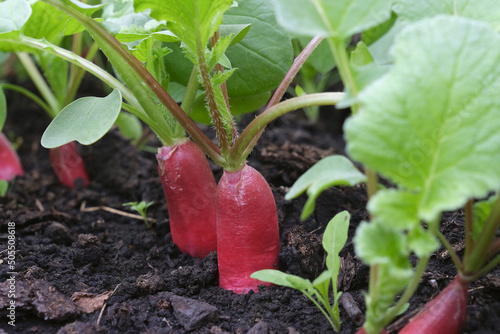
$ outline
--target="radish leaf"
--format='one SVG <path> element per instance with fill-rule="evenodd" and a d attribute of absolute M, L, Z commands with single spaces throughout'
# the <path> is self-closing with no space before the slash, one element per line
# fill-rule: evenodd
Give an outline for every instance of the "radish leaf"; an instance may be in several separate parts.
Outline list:
<path fill-rule="evenodd" d="M 120 111 L 122 101 L 119 89 L 114 89 L 108 96 L 103 98 L 93 97 L 83 97 L 71 103 L 60 112 L 49 125 L 42 136 L 41 143 L 46 148 L 52 148 L 60 146 L 75 140 L 84 145 L 92 144 L 98 140 L 109 130 L 116 120 Z"/>
<path fill-rule="evenodd" d="M 239 68 L 228 81 L 227 86 L 230 98 L 234 96 L 247 96 L 267 92 L 274 89 L 278 86 L 292 64 L 293 60 L 293 48 L 289 34 L 275 21 L 275 9 L 271 1 L 265 0 L 240 0 L 237 7 L 231 7 L 224 15 L 224 24 L 252 24 L 248 34 L 238 43 L 228 48 L 226 54 L 234 68 Z"/>
<path fill-rule="evenodd" d="M 7 0 L 0 3 L 0 33 L 5 33 L 20 30 L 29 18 L 32 12 L 31 8 L 29 4 L 26 0 Z"/>
<path fill-rule="evenodd" d="M 306 219 L 314 210 L 316 198 L 325 190 L 330 187 L 338 185 L 343 185 L 352 186 L 358 183 L 365 181 L 365 176 L 354 166 L 350 160 L 343 156 L 337 155 L 333 155 L 322 159 L 313 166 L 296 181 L 284 198 L 289 200 L 297 197 L 306 191 L 309 197 L 305 205 L 301 215 L 301 219 Z"/>
<path fill-rule="evenodd" d="M 431 19 L 423 20 L 408 26 L 399 34 L 392 52 L 395 64 L 389 73 L 360 93 L 361 110 L 346 123 L 345 128 L 349 152 L 352 157 L 384 175 L 399 185 L 399 191 L 405 199 L 412 199 L 403 205 L 403 199 L 384 191 L 370 206 L 384 221 L 391 220 L 393 216 L 405 218 L 406 222 L 434 221 L 442 211 L 458 209 L 468 198 L 485 196 L 489 191 L 500 188 L 500 156 L 497 149 L 500 144 L 500 118 L 496 116 L 500 105 L 500 98 L 496 89 L 500 75 L 500 36 L 486 24 L 457 17 L 442 16 Z"/>
<path fill-rule="evenodd" d="M 233 0 L 170 0 L 168 6 L 161 0 L 135 0 L 134 2 L 136 11 L 152 8 L 151 16 L 159 20 L 164 20 L 168 21 L 168 27 L 175 35 L 181 39 L 186 46 L 192 53 L 197 54 L 198 47 L 205 48 L 209 40 L 218 29 L 222 21 L 222 15 L 229 7 L 233 2 Z M 202 44 L 197 46 L 197 40 Z"/>
<path fill-rule="evenodd" d="M 480 1 L 460 0 L 439 0 L 441 1 L 429 0 L 414 1 L 410 0 L 400 0 L 394 9 L 403 21 L 411 22 L 441 14 L 446 14 L 474 19 L 492 24 L 496 30 L 500 30 L 500 7 L 497 0 L 484 0 Z"/>
<path fill-rule="evenodd" d="M 356 33 L 358 33 L 375 26 L 389 18 L 391 14 L 391 10 L 392 0 L 339 0 L 335 1 L 325 0 L 276 0 L 277 10 L 277 19 L 279 24 L 294 34 L 312 36 L 319 35 L 324 36 L 335 37 L 339 39 L 345 39 Z"/>

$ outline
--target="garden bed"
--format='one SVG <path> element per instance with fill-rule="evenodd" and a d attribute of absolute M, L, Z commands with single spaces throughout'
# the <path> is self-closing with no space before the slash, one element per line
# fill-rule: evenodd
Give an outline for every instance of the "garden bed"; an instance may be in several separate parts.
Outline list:
<path fill-rule="evenodd" d="M 9 270 L 5 256 L 6 238 L 1 242 L 0 287 L 3 332 L 16 333 L 334 333 L 329 324 L 316 307 L 298 291 L 282 287 L 263 287 L 259 293 L 240 295 L 219 288 L 215 252 L 201 260 L 182 254 L 172 242 L 169 232 L 168 216 L 154 154 L 138 151 L 114 130 L 93 146 L 81 148 L 92 182 L 86 189 L 70 190 L 60 185 L 51 169 L 47 151 L 40 146 L 40 137 L 49 120 L 43 112 L 21 100 L 9 99 L 9 119 L 4 130 L 22 139 L 19 151 L 26 175 L 17 179 L 13 188 L 6 197 L 0 198 L 1 233 L 5 236 L 8 222 L 15 222 L 17 257 L 15 266 L 16 294 L 15 327 L 9 326 L 6 319 Z M 270 183 L 277 203 L 280 226 L 280 269 L 289 273 L 312 279 L 324 270 L 324 255 L 321 245 L 321 236 L 329 220 L 338 212 L 346 209 L 351 215 L 349 239 L 341 255 L 342 265 L 338 290 L 350 293 L 359 307 L 364 310 L 363 293 L 368 287 L 368 267 L 358 260 L 353 249 L 352 238 L 359 222 L 367 218 L 365 186 L 331 188 L 320 196 L 313 216 L 302 223 L 299 218 L 306 196 L 293 201 L 284 201 L 284 195 L 296 179 L 319 159 L 330 154 L 344 154 L 339 112 L 324 109 L 321 122 L 311 126 L 299 111 L 285 116 L 271 124 L 249 159 L 249 164 L 257 168 Z M 497 333 L 500 322 L 500 272 L 499 268 L 469 286 L 467 333 Z M 431 299 L 453 278 L 455 271 L 452 261 L 444 250 L 440 249 L 433 256 L 418 290 L 402 320 L 391 327 L 394 333 L 408 320 L 407 315 Z M 451 212 L 443 216 L 442 231 L 458 252 L 464 247 L 462 212 Z M 113 212 L 117 210 L 133 214 L 123 203 L 142 200 L 156 202 L 148 209 L 147 216 L 156 220 L 148 229 L 143 221 Z M 341 333 L 354 333 L 361 324 L 341 307 Z M 216 180 L 221 176 L 222 169 L 212 164 Z M 151 134 L 148 145 L 159 146 L 158 140 Z"/>

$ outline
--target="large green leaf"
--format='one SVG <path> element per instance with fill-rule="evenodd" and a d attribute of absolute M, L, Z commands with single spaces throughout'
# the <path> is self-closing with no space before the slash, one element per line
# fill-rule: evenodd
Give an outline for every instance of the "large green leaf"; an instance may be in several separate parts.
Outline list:
<path fill-rule="evenodd" d="M 29 4 L 26 0 L 7 0 L 0 3 L 0 33 L 5 33 L 20 30 L 26 22 L 31 14 L 32 10 Z"/>
<path fill-rule="evenodd" d="M 220 27 L 221 37 L 230 32 L 235 34 L 230 46 L 225 53 L 231 63 L 232 67 L 238 69 L 227 81 L 228 93 L 231 99 L 236 96 L 250 96 L 267 92 L 276 88 L 283 78 L 293 62 L 293 50 L 290 37 L 287 32 L 276 23 L 273 6 L 269 1 L 261 0 L 248 0 L 238 3 L 237 7 L 230 8 L 223 16 L 223 23 Z M 171 80 L 186 86 L 192 70 L 192 64 L 182 53 L 178 44 L 171 43 L 167 44 L 173 51 L 165 60 L 165 65 Z M 233 43 L 239 40 L 238 44 Z"/>
<path fill-rule="evenodd" d="M 447 14 L 464 17 L 487 22 L 493 25 L 497 31 L 500 29 L 500 2 L 497 0 L 483 0 L 479 1 L 461 0 L 421 0 L 417 1 L 411 0 L 399 0 L 395 10 L 402 20 L 411 22 L 441 14 Z"/>
<path fill-rule="evenodd" d="M 222 21 L 222 15 L 229 7 L 233 2 L 233 0 L 170 0 L 167 7 L 163 0 L 134 0 L 134 6 L 137 12 L 147 9 L 152 9 L 151 15 L 158 20 L 164 20 L 168 21 L 168 26 L 170 30 L 180 38 L 187 47 L 196 55 L 199 48 L 205 48 L 209 40 L 218 29 Z"/>
<path fill-rule="evenodd" d="M 24 26 L 23 30 L 23 34 L 30 37 L 39 39 L 43 38 L 48 41 L 55 44 L 59 44 L 63 36 L 63 32 L 70 17 L 69 15 L 63 13 L 54 7 L 41 1 L 39 1 L 32 5 L 33 12 L 29 19 Z"/>
<path fill-rule="evenodd" d="M 227 82 L 229 96 L 242 96 L 255 95 L 275 89 L 282 80 L 293 62 L 293 49 L 290 37 L 286 31 L 276 23 L 275 10 L 271 1 L 265 0 L 246 0 L 238 2 L 238 6 L 230 8 L 224 16 L 224 24 L 251 24 L 250 31 L 240 42 L 228 48 L 226 54 L 230 60 L 233 68 L 238 69 Z"/>
<path fill-rule="evenodd" d="M 298 179 L 291 188 L 285 197 L 288 200 L 295 198 L 306 191 L 309 197 L 305 205 L 300 219 L 306 219 L 314 210 L 316 198 L 326 189 L 337 185 L 346 185 L 351 186 L 361 182 L 365 181 L 365 176 L 354 166 L 350 160 L 343 156 L 337 155 L 324 158 L 315 164 Z"/>
<path fill-rule="evenodd" d="M 489 25 L 459 17 L 441 16 L 431 19 L 423 20 L 408 26 L 398 36 L 392 54 L 395 64 L 389 73 L 371 85 L 360 94 L 361 110 L 346 123 L 345 128 L 349 152 L 352 157 L 386 176 L 398 184 L 401 192 L 409 192 L 405 197 L 393 196 L 384 199 L 384 207 L 377 211 L 379 215 L 385 215 L 384 220 L 391 219 L 394 210 L 404 210 L 396 216 L 409 215 L 404 219 L 434 221 L 443 210 L 453 210 L 463 205 L 468 198 L 485 196 L 489 191 L 500 187 L 500 130 L 500 118 L 498 114 L 500 99 L 496 88 L 500 77 L 500 37 Z M 401 206 L 406 197 L 412 197 L 412 203 Z M 413 205 L 417 210 L 407 210 L 409 205 Z M 417 211 L 418 217 L 410 216 Z"/>
<path fill-rule="evenodd" d="M 347 38 L 354 34 L 375 26 L 389 18 L 391 14 L 391 6 L 394 0 L 281 0 L 275 0 L 277 8 L 277 18 L 279 23 L 289 31 L 299 35 L 313 36 L 318 35 L 334 37 L 341 39 Z"/>
<path fill-rule="evenodd" d="M 122 99 L 119 89 L 114 89 L 108 96 L 103 98 L 91 97 L 83 97 L 73 102 L 64 108 L 53 120 L 49 125 L 42 136 L 41 141 L 43 147 L 52 148 L 60 146 L 72 141 L 77 141 L 85 146 L 93 143 L 100 139 L 111 127 L 115 123 L 121 108 Z"/>

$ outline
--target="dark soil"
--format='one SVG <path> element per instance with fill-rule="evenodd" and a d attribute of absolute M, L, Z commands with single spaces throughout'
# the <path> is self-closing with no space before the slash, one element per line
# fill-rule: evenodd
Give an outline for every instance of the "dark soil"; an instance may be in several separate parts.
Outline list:
<path fill-rule="evenodd" d="M 86 189 L 70 190 L 60 185 L 50 167 L 47 151 L 40 146 L 40 137 L 49 120 L 38 108 L 12 95 L 9 99 L 9 116 L 5 131 L 21 141 L 19 152 L 26 174 L 18 179 L 6 197 L 0 198 L 1 241 L 0 246 L 0 333 L 333 333 L 329 323 L 314 305 L 298 291 L 277 286 L 262 288 L 260 292 L 239 295 L 218 288 L 216 253 L 202 260 L 183 255 L 172 242 L 164 196 L 158 176 L 155 154 L 138 151 L 114 130 L 92 147 L 81 147 L 92 182 Z M 300 175 L 322 157 L 332 154 L 344 154 L 341 127 L 344 113 L 325 109 L 318 125 L 310 125 L 299 112 L 283 117 L 270 125 L 249 160 L 269 181 L 277 202 L 281 233 L 280 270 L 313 280 L 324 268 L 324 255 L 321 245 L 321 237 L 327 223 L 337 212 L 348 210 L 352 216 L 348 242 L 342 253 L 342 267 L 339 282 L 339 290 L 350 293 L 358 306 L 364 311 L 363 293 L 367 288 L 369 269 L 356 257 L 351 239 L 359 222 L 367 218 L 364 186 L 331 188 L 320 196 L 313 216 L 302 223 L 299 218 L 306 196 L 290 202 L 283 199 L 287 190 Z M 470 285 L 466 333 L 498 333 L 500 322 L 500 269 Z M 455 271 L 450 257 L 441 249 L 432 256 L 430 265 L 407 313 L 411 313 L 433 297 L 453 278 Z M 8 325 L 7 311 L 10 271 L 7 265 L 6 236 L 8 222 L 15 222 L 17 258 L 15 267 L 16 293 L 15 327 Z M 463 216 L 460 211 L 445 214 L 442 224 L 444 234 L 459 251 L 463 248 Z M 123 203 L 142 200 L 155 202 L 146 215 L 157 220 L 148 228 L 143 221 L 111 212 L 115 210 L 132 213 Z M 342 333 L 354 333 L 361 323 L 359 318 L 351 318 L 341 306 Z M 391 327 L 394 334 L 408 318 L 403 315 L 402 320 Z M 148 145 L 158 146 L 154 136 L 150 136 Z M 222 170 L 214 165 L 213 170 L 218 179 Z"/>

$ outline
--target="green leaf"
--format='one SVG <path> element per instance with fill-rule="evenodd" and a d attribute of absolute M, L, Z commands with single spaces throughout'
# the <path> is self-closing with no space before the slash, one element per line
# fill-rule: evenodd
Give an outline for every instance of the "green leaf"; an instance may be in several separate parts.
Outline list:
<path fill-rule="evenodd" d="M 290 37 L 286 31 L 276 23 L 275 10 L 272 2 L 267 0 L 246 0 L 238 2 L 238 6 L 230 8 L 224 15 L 224 24 L 252 24 L 249 32 L 239 43 L 228 48 L 226 54 L 234 68 L 238 69 L 227 83 L 229 97 L 255 95 L 275 89 L 285 76 L 293 61 L 293 49 Z"/>
<path fill-rule="evenodd" d="M 327 226 L 323 235 L 322 245 L 327 253 L 327 258 L 326 262 L 328 269 L 333 270 L 336 277 L 340 267 L 339 254 L 347 241 L 350 215 L 347 211 L 343 211 L 336 214 L 330 221 Z"/>
<path fill-rule="evenodd" d="M 326 189 L 337 185 L 343 185 L 352 186 L 358 183 L 365 181 L 365 176 L 357 170 L 350 160 L 343 156 L 337 155 L 324 158 L 314 165 L 295 182 L 285 197 L 285 199 L 289 200 L 297 197 L 301 194 L 306 191 L 309 197 L 305 205 L 301 215 L 301 219 L 306 219 L 314 210 L 316 198 Z"/>
<path fill-rule="evenodd" d="M 370 200 L 367 207 L 372 214 L 378 217 L 390 227 L 397 230 L 411 229 L 418 225 L 420 221 L 418 214 L 418 204 L 421 199 L 419 194 L 401 191 L 394 189 L 384 189 L 378 191 Z"/>
<path fill-rule="evenodd" d="M 136 11 L 140 11 L 146 9 L 152 9 L 151 15 L 158 20 L 164 20 L 168 21 L 168 27 L 176 36 L 180 38 L 187 47 L 195 54 L 196 54 L 199 47 L 205 48 L 209 40 L 218 29 L 222 21 L 222 15 L 229 7 L 233 2 L 233 0 L 170 0 L 167 7 L 163 0 L 135 0 L 134 3 Z M 198 41 L 201 45 L 197 45 Z"/>
<path fill-rule="evenodd" d="M 127 138 L 132 140 L 132 142 L 135 142 L 141 138 L 143 133 L 143 128 L 141 123 L 139 119 L 135 116 L 129 113 L 124 112 L 120 112 L 115 122 L 118 127 L 119 131 Z"/>
<path fill-rule="evenodd" d="M 221 24 L 219 27 L 220 36 L 223 37 L 231 35 L 233 35 L 230 45 L 234 45 L 238 43 L 247 35 L 250 30 L 251 26 L 251 24 Z"/>
<path fill-rule="evenodd" d="M 369 223 L 364 222 L 357 228 L 354 240 L 356 254 L 365 261 L 368 265 L 385 264 L 390 264 L 396 268 L 404 270 L 411 270 L 411 266 L 408 257 L 410 253 L 407 244 L 407 239 L 404 234 L 387 227 L 381 220 L 377 219 Z"/>
<path fill-rule="evenodd" d="M 432 0 L 422 0 L 418 1 L 406 0 L 400 0 L 394 9 L 402 19 L 407 22 L 412 22 L 426 18 L 436 16 L 441 14 L 445 14 L 464 17 L 486 22 L 494 26 L 496 30 L 500 30 L 500 7 L 497 0 L 483 0 L 479 1 L 461 0 L 442 0 L 438 1 Z"/>
<path fill-rule="evenodd" d="M 0 33 L 5 33 L 20 30 L 30 17 L 32 10 L 29 4 L 26 0 L 7 0 L 0 3 Z"/>
<path fill-rule="evenodd" d="M 262 270 L 252 273 L 249 277 L 260 280 L 264 282 L 269 282 L 278 285 L 292 288 L 296 289 L 300 291 L 305 291 L 310 288 L 312 288 L 312 283 L 307 280 L 297 276 L 284 273 L 280 271 L 271 269 L 265 269 L 267 270 Z"/>
<path fill-rule="evenodd" d="M 76 9 L 80 12 L 88 16 L 90 16 L 97 11 L 105 6 L 105 4 L 90 5 L 80 1 L 76 0 L 65 0 L 71 7 Z"/>
<path fill-rule="evenodd" d="M 439 248 L 440 244 L 436 237 L 431 233 L 427 230 L 423 230 L 425 229 L 421 226 L 417 226 L 410 230 L 407 236 L 408 240 L 408 245 L 409 249 L 415 253 L 417 257 L 422 258 L 428 256 Z"/>
<path fill-rule="evenodd" d="M 276 0 L 277 10 L 277 19 L 279 23 L 289 31 L 299 35 L 314 36 L 318 35 L 334 37 L 340 39 L 344 39 L 349 37 L 354 34 L 373 27 L 386 20 L 390 17 L 393 0 L 338 0 L 334 1 L 328 0 Z"/>
<path fill-rule="evenodd" d="M 3 90 L 1 86 L 0 87 L 0 131 L 2 130 L 5 123 L 7 112 L 7 104 L 5 95 Z"/>
<path fill-rule="evenodd" d="M 397 20 L 398 16 L 392 11 L 390 18 L 371 28 L 362 32 L 362 42 L 369 46 L 377 41 L 389 32 L 394 25 Z"/>
<path fill-rule="evenodd" d="M 33 12 L 29 19 L 24 26 L 22 31 L 24 35 L 34 38 L 39 39 L 43 38 L 52 43 L 59 44 L 63 37 L 63 32 L 70 17 L 49 4 L 39 1 L 32 5 Z"/>
<path fill-rule="evenodd" d="M 4 197 L 6 195 L 8 188 L 9 184 L 8 181 L 4 180 L 0 180 L 0 197 Z"/>
<path fill-rule="evenodd" d="M 462 18 L 442 16 L 431 19 L 423 20 L 408 26 L 399 34 L 392 52 L 395 64 L 389 73 L 369 86 L 360 94 L 361 110 L 345 124 L 348 152 L 355 159 L 397 183 L 402 191 L 415 194 L 418 198 L 413 204 L 418 212 L 418 218 L 433 222 L 443 210 L 453 210 L 462 206 L 468 198 L 485 196 L 489 191 L 500 188 L 500 155 L 498 151 L 500 140 L 498 111 L 500 107 L 500 97 L 496 89 L 500 75 L 500 37 L 489 25 Z"/>
<path fill-rule="evenodd" d="M 116 120 L 120 111 L 122 102 L 120 90 L 114 89 L 108 96 L 103 98 L 91 97 L 83 97 L 73 102 L 64 108 L 54 119 L 49 125 L 43 134 L 41 140 L 41 144 L 46 148 L 52 148 L 60 146 L 73 141 L 77 141 L 84 145 L 92 144 L 98 140 L 109 130 Z"/>

